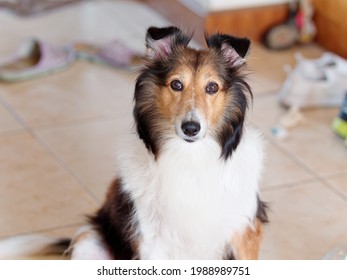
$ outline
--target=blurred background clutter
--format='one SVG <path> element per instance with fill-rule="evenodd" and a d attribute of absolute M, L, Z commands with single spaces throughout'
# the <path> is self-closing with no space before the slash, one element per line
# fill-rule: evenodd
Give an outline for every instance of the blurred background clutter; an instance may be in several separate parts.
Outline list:
<path fill-rule="evenodd" d="M 249 82 L 253 89 L 254 103 L 249 110 L 248 121 L 262 131 L 266 144 L 266 158 L 261 185 L 261 198 L 268 202 L 270 223 L 266 227 L 261 252 L 261 259 L 303 259 L 346 258 L 346 254 L 340 250 L 347 241 L 347 48 L 346 42 L 347 32 L 347 1 L 305 0 L 176 0 L 172 1 L 142 0 L 0 0 L 0 238 L 31 233 L 40 233 L 57 236 L 71 236 L 83 223 L 86 215 L 97 209 L 102 201 L 108 186 L 115 175 L 114 148 L 120 135 L 132 128 L 132 101 L 136 73 L 145 52 L 145 32 L 149 26 L 177 25 L 194 34 L 192 45 L 197 48 L 205 46 L 204 33 L 222 32 L 252 39 L 252 48 L 248 58 Z"/>

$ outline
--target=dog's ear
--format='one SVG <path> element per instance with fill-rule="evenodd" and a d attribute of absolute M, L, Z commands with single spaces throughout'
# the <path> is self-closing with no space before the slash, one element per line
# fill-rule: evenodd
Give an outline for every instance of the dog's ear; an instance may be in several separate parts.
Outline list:
<path fill-rule="evenodd" d="M 161 28 L 151 27 L 147 30 L 146 39 L 147 52 L 147 56 L 151 58 L 161 59 L 165 59 L 167 57 L 173 52 L 174 48 L 180 45 L 187 46 L 191 40 L 191 36 L 188 36 L 184 33 L 178 28 L 173 26 Z"/>
<path fill-rule="evenodd" d="M 248 53 L 250 45 L 250 40 L 246 38 L 240 38 L 223 34 L 215 34 L 210 37 L 206 36 L 206 41 L 209 48 L 214 48 L 218 50 L 222 55 L 226 61 L 228 66 L 231 68 L 240 66 L 245 63 L 245 58 Z"/>

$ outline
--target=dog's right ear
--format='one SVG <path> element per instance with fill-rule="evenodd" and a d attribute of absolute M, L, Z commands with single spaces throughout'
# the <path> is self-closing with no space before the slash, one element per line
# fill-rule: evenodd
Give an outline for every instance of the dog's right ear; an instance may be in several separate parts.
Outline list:
<path fill-rule="evenodd" d="M 160 59 L 165 59 L 173 52 L 174 48 L 180 45 L 187 46 L 191 40 L 191 36 L 188 36 L 182 32 L 179 28 L 172 26 L 161 28 L 154 27 L 150 27 L 147 31 L 146 37 L 147 55 L 149 58 Z"/>

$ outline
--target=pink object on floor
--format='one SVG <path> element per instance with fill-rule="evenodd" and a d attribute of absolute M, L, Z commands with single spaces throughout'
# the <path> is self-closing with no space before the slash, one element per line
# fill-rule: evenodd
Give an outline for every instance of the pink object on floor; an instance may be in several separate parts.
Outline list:
<path fill-rule="evenodd" d="M 139 54 L 132 50 L 123 43 L 118 40 L 114 40 L 102 45 L 98 45 L 94 44 L 81 42 L 75 43 L 73 47 L 77 53 L 77 57 L 84 59 L 94 62 L 106 64 L 114 67 L 123 69 L 130 70 L 138 66 L 142 63 L 143 55 Z"/>
<path fill-rule="evenodd" d="M 14 55 L 11 56 L 0 62 L 0 81 L 13 82 L 30 79 L 50 74 L 64 69 L 74 61 L 76 56 L 74 50 L 70 47 L 60 47 L 51 45 L 37 39 L 31 39 L 24 42 L 19 48 Z"/>

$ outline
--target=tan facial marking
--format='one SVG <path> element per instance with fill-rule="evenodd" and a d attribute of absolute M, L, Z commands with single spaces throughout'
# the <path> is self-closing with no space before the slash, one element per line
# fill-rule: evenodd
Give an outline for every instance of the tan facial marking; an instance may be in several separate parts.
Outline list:
<path fill-rule="evenodd" d="M 193 60 L 196 59 L 196 51 L 191 50 L 187 50 L 180 58 L 178 66 L 173 73 L 170 74 L 166 82 L 166 86 L 162 88 L 157 100 L 162 116 L 173 123 L 178 118 L 183 118 L 185 115 L 193 110 L 197 111 L 204 119 L 207 123 L 209 129 L 216 127 L 218 124 L 224 111 L 225 106 L 228 97 L 224 90 L 222 82 L 213 66 L 210 62 L 209 56 L 207 52 L 200 52 L 200 60 L 201 62 L 196 69 Z M 206 93 L 206 87 L 210 81 L 218 84 L 219 90 L 217 93 L 213 94 Z M 171 88 L 170 83 L 174 80 L 179 80 L 183 85 L 183 91 L 176 91 Z"/>

